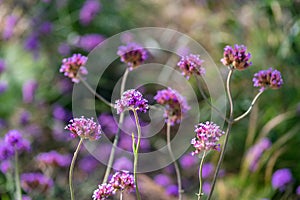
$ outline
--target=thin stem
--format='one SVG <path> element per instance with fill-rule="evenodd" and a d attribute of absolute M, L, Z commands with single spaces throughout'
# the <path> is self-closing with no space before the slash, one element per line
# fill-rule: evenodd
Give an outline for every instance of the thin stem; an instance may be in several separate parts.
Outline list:
<path fill-rule="evenodd" d="M 169 153 L 174 165 L 177 178 L 178 190 L 178 199 L 181 200 L 182 200 L 182 186 L 180 170 L 177 162 L 176 161 L 175 157 L 172 151 L 170 139 L 170 133 L 171 125 L 168 121 L 167 126 L 167 145 Z"/>
<path fill-rule="evenodd" d="M 19 170 L 18 157 L 18 153 L 16 149 L 15 152 L 15 176 L 16 192 L 16 200 L 22 200 L 22 196 L 20 184 Z"/>
<path fill-rule="evenodd" d="M 114 105 L 106 100 L 106 99 L 99 94 L 95 91 L 93 90 L 91 86 L 90 86 L 88 82 L 86 82 L 79 74 L 78 77 L 80 80 L 88 90 L 100 100 L 102 101 L 107 105 L 113 108 L 114 108 Z"/>
<path fill-rule="evenodd" d="M 137 143 L 134 149 L 133 148 L 134 158 L 134 172 L 135 188 L 136 192 L 137 200 L 141 200 L 141 199 L 138 187 L 137 173 L 138 157 L 139 148 L 140 144 L 141 130 L 141 129 L 138 116 L 136 110 L 132 109 L 132 110 L 134 114 L 137 130 Z"/>
<path fill-rule="evenodd" d="M 82 138 L 81 138 L 75 151 L 73 156 L 69 172 L 69 185 L 71 197 L 71 200 L 75 200 L 74 195 L 73 185 L 72 181 L 73 177 L 73 173 L 75 162 L 79 152 L 84 139 Z"/>
<path fill-rule="evenodd" d="M 202 195 L 202 171 L 204 160 L 206 155 L 206 151 L 203 152 L 205 153 L 203 153 L 199 168 L 199 187 L 198 200 L 200 200 Z"/>
<path fill-rule="evenodd" d="M 216 107 L 212 104 L 206 95 L 202 88 L 200 84 L 201 84 L 199 78 L 198 80 L 198 76 L 195 76 L 199 87 L 198 87 L 201 94 L 201 95 L 208 105 L 214 109 L 219 115 L 222 119 L 223 119 L 228 123 L 230 123 L 229 119 L 227 119 L 225 115 Z"/>
<path fill-rule="evenodd" d="M 233 112 L 233 102 L 230 89 L 230 79 L 232 75 L 233 71 L 233 69 L 230 69 L 230 70 L 227 77 L 226 86 L 226 90 L 230 107 L 229 120 L 229 121 L 225 135 L 224 144 L 222 149 L 221 152 L 216 168 L 213 179 L 211 187 L 211 190 L 209 194 L 208 199 L 209 200 L 213 197 L 212 196 L 215 186 L 219 171 L 224 157 L 225 152 L 228 142 L 230 131 L 232 126 Z"/>
<path fill-rule="evenodd" d="M 242 119 L 249 114 L 253 107 L 256 102 L 261 94 L 264 92 L 262 91 L 261 91 L 254 97 L 253 101 L 252 101 L 250 106 L 246 112 L 233 120 L 233 123 L 237 122 Z"/>
<path fill-rule="evenodd" d="M 120 200 L 124 199 L 123 198 L 123 191 L 121 191 L 120 194 Z"/>
<path fill-rule="evenodd" d="M 119 140 L 119 136 L 121 131 L 121 128 L 120 127 L 122 126 L 124 119 L 124 114 L 123 111 L 120 115 L 118 126 L 118 130 L 115 136 L 113 144 L 109 158 L 109 160 L 106 169 L 105 174 L 103 179 L 103 183 L 106 183 L 108 179 L 111 169 L 114 158 L 115 152 L 115 150 L 117 146 Z M 125 86 L 129 71 L 127 68 L 126 71 L 124 73 L 121 84 L 120 93 L 120 95 L 121 97 L 125 89 Z"/>

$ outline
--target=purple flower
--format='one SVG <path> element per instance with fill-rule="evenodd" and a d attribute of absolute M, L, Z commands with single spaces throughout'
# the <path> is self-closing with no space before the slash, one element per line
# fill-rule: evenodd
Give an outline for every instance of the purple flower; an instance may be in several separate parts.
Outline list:
<path fill-rule="evenodd" d="M 30 120 L 31 116 L 31 114 L 27 111 L 25 110 L 21 112 L 19 120 L 20 124 L 24 126 L 28 124 Z"/>
<path fill-rule="evenodd" d="M 75 118 L 70 120 L 70 123 L 64 128 L 72 132 L 72 134 L 74 137 L 78 136 L 84 139 L 88 139 L 91 141 L 97 140 L 101 137 L 102 131 L 101 126 L 94 122 L 93 118 L 86 118 L 82 116 L 81 118 Z"/>
<path fill-rule="evenodd" d="M 147 59 L 148 55 L 147 51 L 139 44 L 131 42 L 132 43 L 128 43 L 127 46 L 121 46 L 118 48 L 117 55 L 119 55 L 121 57 L 121 61 L 125 63 L 129 66 L 129 70 L 132 70 L 142 64 L 143 64 L 146 59 Z"/>
<path fill-rule="evenodd" d="M 211 163 L 205 163 L 204 165 L 203 163 L 202 174 L 202 178 L 206 179 L 207 178 L 213 173 L 214 169 L 214 165 Z"/>
<path fill-rule="evenodd" d="M 77 43 L 77 46 L 89 52 L 90 51 L 93 49 L 105 39 L 102 35 L 96 34 L 85 34 L 87 35 L 80 36 L 80 37 Z"/>
<path fill-rule="evenodd" d="M 269 87 L 273 89 L 277 89 L 281 87 L 283 84 L 283 80 L 281 76 L 281 74 L 278 70 L 274 70 L 271 68 L 267 69 L 269 70 L 262 70 L 257 73 L 254 74 L 253 83 L 254 83 L 254 87 L 260 87 L 260 91 L 264 91 L 265 89 Z"/>
<path fill-rule="evenodd" d="M 79 168 L 83 171 L 87 172 L 88 173 L 93 172 L 99 165 L 99 161 L 92 156 L 87 156 L 83 158 L 79 161 Z"/>
<path fill-rule="evenodd" d="M 84 75 L 88 74 L 88 72 L 85 66 L 86 63 L 88 58 L 79 54 L 73 54 L 73 56 L 62 60 L 62 64 L 60 70 L 60 72 L 64 73 L 64 76 L 66 76 L 72 79 L 73 82 L 78 83 L 79 83 L 80 79 L 77 76 L 78 72 L 80 75 Z"/>
<path fill-rule="evenodd" d="M 48 166 L 46 165 L 57 167 L 66 167 L 70 165 L 71 161 L 71 159 L 69 155 L 64 155 L 60 154 L 56 151 L 53 150 L 53 151 L 38 154 L 36 158 L 37 162 L 41 165 Z"/>
<path fill-rule="evenodd" d="M 5 82 L 0 82 L 0 94 L 1 94 L 7 91 L 8 84 Z"/>
<path fill-rule="evenodd" d="M 32 198 L 26 195 L 22 195 L 22 200 L 32 200 Z"/>
<path fill-rule="evenodd" d="M 38 87 L 38 83 L 34 80 L 29 80 L 24 83 L 22 88 L 23 100 L 24 103 L 32 103 L 34 100 L 35 94 Z"/>
<path fill-rule="evenodd" d="M 193 145 L 196 150 L 193 153 L 192 151 L 192 155 L 198 154 L 202 151 L 213 150 L 220 150 L 220 144 L 217 144 L 220 138 L 224 133 L 217 125 L 212 122 L 208 122 L 208 121 L 205 123 L 199 123 L 199 124 L 195 126 L 196 137 L 191 140 L 191 144 Z"/>
<path fill-rule="evenodd" d="M 179 161 L 182 168 L 184 169 L 188 169 L 194 166 L 195 166 L 196 162 L 197 164 L 198 159 L 190 154 L 186 154 L 182 156 Z"/>
<path fill-rule="evenodd" d="M 5 174 L 12 169 L 12 164 L 10 160 L 3 160 L 0 165 L 0 169 L 3 174 Z"/>
<path fill-rule="evenodd" d="M 0 74 L 4 72 L 6 68 L 6 64 L 4 60 L 2 59 L 0 59 Z"/>
<path fill-rule="evenodd" d="M 101 114 L 98 118 L 98 120 L 101 126 L 103 131 L 108 137 L 112 137 L 113 136 L 117 133 L 118 129 L 118 126 L 113 116 L 109 114 Z"/>
<path fill-rule="evenodd" d="M 191 78 L 189 77 L 194 74 L 199 75 L 205 75 L 205 69 L 202 65 L 204 61 L 201 58 L 200 60 L 200 55 L 191 54 L 187 56 L 182 56 L 180 61 L 177 64 L 177 65 L 180 69 L 182 71 L 182 75 L 184 75 L 187 79 Z"/>
<path fill-rule="evenodd" d="M 7 145 L 5 141 L 1 140 L 0 141 L 0 160 L 6 160 L 10 158 L 14 155 L 14 150 L 11 145 Z"/>
<path fill-rule="evenodd" d="M 166 123 L 170 123 L 172 126 L 176 123 L 179 124 L 184 116 L 190 108 L 187 103 L 186 99 L 177 91 L 173 89 L 170 88 L 166 89 L 157 91 L 157 93 L 154 97 L 158 104 L 165 106 L 165 109 L 164 116 L 166 120 Z"/>
<path fill-rule="evenodd" d="M 290 169 L 286 168 L 282 168 L 284 169 L 279 169 L 276 171 L 274 173 L 272 177 L 272 185 L 274 189 L 278 189 L 284 191 L 286 186 L 287 185 L 292 182 L 293 177 L 292 176 Z"/>
<path fill-rule="evenodd" d="M 101 185 L 98 185 L 98 188 L 94 191 L 92 196 L 93 200 L 105 200 L 110 197 L 110 196 L 114 194 L 114 189 L 111 184 L 107 184 L 105 183 Z"/>
<path fill-rule="evenodd" d="M 249 62 L 250 57 L 251 59 L 251 55 L 250 53 L 246 53 L 247 49 L 244 45 L 239 45 L 235 44 L 233 49 L 231 46 L 227 45 L 224 49 L 223 57 L 221 60 L 222 63 L 226 66 L 233 67 L 234 69 L 243 70 L 247 68 L 252 65 L 252 62 Z"/>
<path fill-rule="evenodd" d="M 296 190 L 296 193 L 299 197 L 300 195 L 300 185 L 299 185 Z"/>
<path fill-rule="evenodd" d="M 264 151 L 270 148 L 271 146 L 271 141 L 267 138 L 263 138 L 256 144 L 249 149 L 246 156 L 246 159 L 249 164 L 249 170 L 253 172 L 257 170 L 258 164 L 258 162 L 260 158 Z"/>
<path fill-rule="evenodd" d="M 42 23 L 39 27 L 39 33 L 43 35 L 46 35 L 51 33 L 52 31 L 52 23 L 48 21 L 46 21 Z"/>
<path fill-rule="evenodd" d="M 70 115 L 68 111 L 63 108 L 63 107 L 59 105 L 55 105 L 53 109 L 53 112 L 52 113 L 54 118 L 58 120 L 64 121 L 70 119 L 69 116 Z"/>
<path fill-rule="evenodd" d="M 65 43 L 61 43 L 58 48 L 58 53 L 63 56 L 66 56 L 70 54 L 71 50 L 69 45 Z"/>
<path fill-rule="evenodd" d="M 30 142 L 22 137 L 22 135 L 19 131 L 15 130 L 10 130 L 5 136 L 4 140 L 6 144 L 7 145 L 11 146 L 14 149 L 18 151 L 29 151 L 30 149 Z"/>
<path fill-rule="evenodd" d="M 130 160 L 126 157 L 123 157 L 116 159 L 113 165 L 113 168 L 116 170 L 121 171 L 119 170 L 124 170 L 131 171 L 133 169 L 133 165 L 131 160 Z"/>
<path fill-rule="evenodd" d="M 28 193 L 30 193 L 34 190 L 41 192 L 47 192 L 53 185 L 53 180 L 41 173 L 25 173 L 21 175 L 21 185 L 24 190 Z"/>
<path fill-rule="evenodd" d="M 202 190 L 203 188 L 203 193 L 207 195 L 210 193 L 211 188 L 211 184 L 207 182 L 205 182 L 204 181 L 203 186 Z"/>
<path fill-rule="evenodd" d="M 176 185 L 171 185 L 166 188 L 166 192 L 169 196 L 173 196 L 177 197 L 178 195 L 178 186 Z"/>
<path fill-rule="evenodd" d="M 109 183 L 111 184 L 111 185 L 115 190 L 115 191 L 119 190 L 123 191 L 127 190 L 128 191 L 132 191 L 135 187 L 134 180 L 134 176 L 130 173 L 128 171 L 122 170 L 124 171 L 119 171 L 114 174 L 111 179 Z"/>
<path fill-rule="evenodd" d="M 38 58 L 39 54 L 38 50 L 39 50 L 40 45 L 39 36 L 36 32 L 31 33 L 27 38 L 26 38 L 24 42 L 24 46 L 25 50 L 29 51 L 33 53 L 34 58 Z"/>
<path fill-rule="evenodd" d="M 171 178 L 167 175 L 163 174 L 159 174 L 154 177 L 154 182 L 159 185 L 163 187 L 166 187 L 172 183 L 172 182 Z"/>
<path fill-rule="evenodd" d="M 148 108 L 148 102 L 147 100 L 143 98 L 142 94 L 138 91 L 134 89 L 130 89 L 130 90 L 125 91 L 122 95 L 121 99 L 115 101 L 115 105 L 114 106 L 116 110 L 117 108 L 117 113 L 119 114 L 125 110 L 126 109 L 134 109 L 134 110 L 142 112 L 146 112 Z"/>
<path fill-rule="evenodd" d="M 13 15 L 10 15 L 5 18 L 5 22 L 4 29 L 2 33 L 2 38 L 5 40 L 7 40 L 11 38 L 13 34 L 15 26 L 16 26 L 17 22 L 17 17 Z"/>
<path fill-rule="evenodd" d="M 97 0 L 86 0 L 86 1 L 80 11 L 80 17 L 79 15 L 80 23 L 84 25 L 88 25 L 94 18 L 99 12 L 101 8 L 101 5 L 99 1 Z"/>

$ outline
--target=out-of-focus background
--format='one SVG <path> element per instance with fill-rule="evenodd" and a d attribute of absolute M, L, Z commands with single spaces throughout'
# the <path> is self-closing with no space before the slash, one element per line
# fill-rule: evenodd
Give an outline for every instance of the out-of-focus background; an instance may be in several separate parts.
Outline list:
<path fill-rule="evenodd" d="M 300 156 L 299 152 L 300 136 L 299 116 L 300 112 L 300 0 L 221 1 L 191 0 L 159 0 L 137 1 L 113 0 L 109 1 L 87 0 L 70 1 L 64 0 L 0 0 L 0 133 L 2 138 L 10 129 L 19 129 L 31 142 L 31 151 L 21 155 L 21 173 L 40 172 L 55 181 L 46 187 L 23 188 L 23 192 L 33 199 L 66 199 L 69 195 L 67 183 L 68 165 L 46 166 L 37 158 L 39 154 L 54 150 L 63 155 L 70 157 L 76 146 L 78 140 L 70 139 L 64 128 L 66 124 L 72 117 L 72 91 L 73 83 L 59 72 L 62 59 L 76 53 L 86 54 L 106 38 L 129 29 L 149 26 L 170 28 L 188 35 L 201 44 L 208 52 L 220 68 L 224 68 L 219 61 L 223 55 L 223 49 L 226 45 L 245 44 L 252 55 L 253 66 L 246 70 L 235 74 L 232 80 L 232 91 L 235 102 L 234 113 L 241 113 L 247 109 L 253 97 L 257 92 L 257 88 L 253 88 L 252 79 L 254 73 L 262 69 L 275 68 L 282 72 L 284 86 L 278 90 L 267 90 L 258 101 L 249 117 L 234 125 L 222 168 L 222 173 L 216 186 L 215 199 L 300 199 Z M 101 181 L 105 167 L 99 163 L 83 149 L 80 155 L 75 172 L 76 199 L 90 199 L 93 191 Z M 183 173 L 183 185 L 187 199 L 195 199 L 198 186 L 197 172 L 199 159 L 190 156 L 190 151 L 178 159 Z M 176 196 L 176 177 L 171 165 L 170 167 L 147 174 L 167 197 Z M 2 160 L 0 178 L 0 200 L 13 199 L 13 162 L 8 163 Z M 205 195 L 209 190 L 213 170 L 219 154 L 211 152 L 206 160 L 204 191 Z M 107 113 L 99 116 L 100 125 L 112 129 L 107 106 L 99 106 L 98 113 Z M 106 83 L 104 95 L 108 97 L 113 87 L 111 83 L 112 77 L 120 75 L 111 74 L 102 80 Z M 145 142 L 144 152 L 152 148 L 150 140 Z M 123 166 L 131 162 L 120 158 L 118 165 Z M 124 149 L 129 139 L 123 138 Z"/>

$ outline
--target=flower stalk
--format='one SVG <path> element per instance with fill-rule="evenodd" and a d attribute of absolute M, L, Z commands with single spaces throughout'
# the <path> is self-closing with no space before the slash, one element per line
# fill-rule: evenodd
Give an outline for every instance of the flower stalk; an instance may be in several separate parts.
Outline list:
<path fill-rule="evenodd" d="M 202 171 L 204 160 L 206 155 L 206 151 L 203 152 L 203 153 L 199 167 L 199 193 L 197 194 L 198 196 L 198 200 L 201 200 L 201 196 L 203 195 L 202 190 Z"/>
<path fill-rule="evenodd" d="M 15 176 L 16 192 L 16 200 L 22 200 L 22 196 L 20 184 L 19 170 L 18 157 L 18 153 L 16 149 L 15 152 Z"/>

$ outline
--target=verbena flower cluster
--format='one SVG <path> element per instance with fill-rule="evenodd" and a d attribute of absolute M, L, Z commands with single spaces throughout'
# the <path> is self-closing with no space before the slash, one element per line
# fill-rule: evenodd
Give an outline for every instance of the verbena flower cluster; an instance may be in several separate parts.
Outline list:
<path fill-rule="evenodd" d="M 148 56 L 148 53 L 145 48 L 140 45 L 136 43 L 130 42 L 132 43 L 129 43 L 125 46 L 121 46 L 118 48 L 117 55 L 119 55 L 121 57 L 121 61 L 127 64 L 129 68 L 129 70 L 132 70 L 138 66 L 144 63 Z"/>
<path fill-rule="evenodd" d="M 62 60 L 62 64 L 60 70 L 60 72 L 64 73 L 65 76 L 70 78 L 73 82 L 78 83 L 79 83 L 80 79 L 78 78 L 78 74 L 81 75 L 87 75 L 88 73 L 88 72 L 85 66 L 86 63 L 88 58 L 79 54 L 73 54 L 73 56 Z"/>
<path fill-rule="evenodd" d="M 45 166 L 62 167 L 66 167 L 70 165 L 71 161 L 71 159 L 69 155 L 65 155 L 61 154 L 56 151 L 52 151 L 38 154 L 36 158 L 36 159 L 40 166 L 41 165 Z"/>
<path fill-rule="evenodd" d="M 272 68 L 270 68 L 266 70 L 262 70 L 255 74 L 253 79 L 254 87 L 260 87 L 260 91 L 263 91 L 269 87 L 273 89 L 277 89 L 281 87 L 283 84 L 283 80 L 279 71 Z"/>
<path fill-rule="evenodd" d="M 182 71 L 182 75 L 183 75 L 188 79 L 189 79 L 191 75 L 195 74 L 196 75 L 204 75 L 206 71 L 205 72 L 205 68 L 201 65 L 203 65 L 204 60 L 200 59 L 200 55 L 191 54 L 187 56 L 182 56 L 180 61 L 177 64 L 177 65 L 180 69 Z"/>
<path fill-rule="evenodd" d="M 177 91 L 171 88 L 167 88 L 167 89 L 157 91 L 157 93 L 154 97 L 158 104 L 165 106 L 165 110 L 164 115 L 166 122 L 171 124 L 172 126 L 176 123 L 180 123 L 183 117 L 188 111 L 190 108 L 187 103 L 186 99 Z"/>
<path fill-rule="evenodd" d="M 191 144 L 193 145 L 195 149 L 192 153 L 192 155 L 198 154 L 202 152 L 203 151 L 211 150 L 215 150 L 219 151 L 220 149 L 220 144 L 218 144 L 220 137 L 225 133 L 220 129 L 221 128 L 212 122 L 206 121 L 208 122 L 203 123 L 199 123 L 199 124 L 195 126 L 195 129 L 196 137 L 191 140 Z"/>
<path fill-rule="evenodd" d="M 101 126 L 94 122 L 93 118 L 86 118 L 82 116 L 81 118 L 75 118 L 70 120 L 70 123 L 64 128 L 66 129 L 70 131 L 71 131 L 73 137 L 75 137 L 79 136 L 79 137 L 84 139 L 88 139 L 91 141 L 97 140 L 101 137 L 102 131 Z"/>
<path fill-rule="evenodd" d="M 149 107 L 148 105 L 148 101 L 145 99 L 144 99 L 142 94 L 138 91 L 134 89 L 131 89 L 126 91 L 122 94 L 121 99 L 115 101 L 115 105 L 114 106 L 117 111 L 118 114 L 122 113 L 125 109 L 133 109 L 137 111 L 144 112 L 146 112 Z"/>
<path fill-rule="evenodd" d="M 115 194 L 118 191 L 126 191 L 131 192 L 135 187 L 134 182 L 134 178 L 132 174 L 127 171 L 123 171 L 116 172 L 112 177 L 108 184 L 106 183 L 99 185 L 98 186 L 98 187 L 94 192 L 92 196 L 93 200 L 104 200 Z"/>
<path fill-rule="evenodd" d="M 274 173 L 272 177 L 272 185 L 274 189 L 278 189 L 282 191 L 285 190 L 286 186 L 293 181 L 293 179 L 291 171 L 287 168 L 282 168 L 284 169 L 279 169 L 276 171 Z"/>
<path fill-rule="evenodd" d="M 247 48 L 243 45 L 239 45 L 235 44 L 233 48 L 231 46 L 227 45 L 224 49 L 223 57 L 221 60 L 222 63 L 226 66 L 233 67 L 234 69 L 243 70 L 247 68 L 252 65 L 252 62 L 249 62 L 250 57 L 251 59 L 251 54 L 246 52 L 247 50 Z"/>
<path fill-rule="evenodd" d="M 35 190 L 42 192 L 47 192 L 53 185 L 53 180 L 50 178 L 41 173 L 25 173 L 21 175 L 21 185 L 24 190 L 29 193 Z"/>

